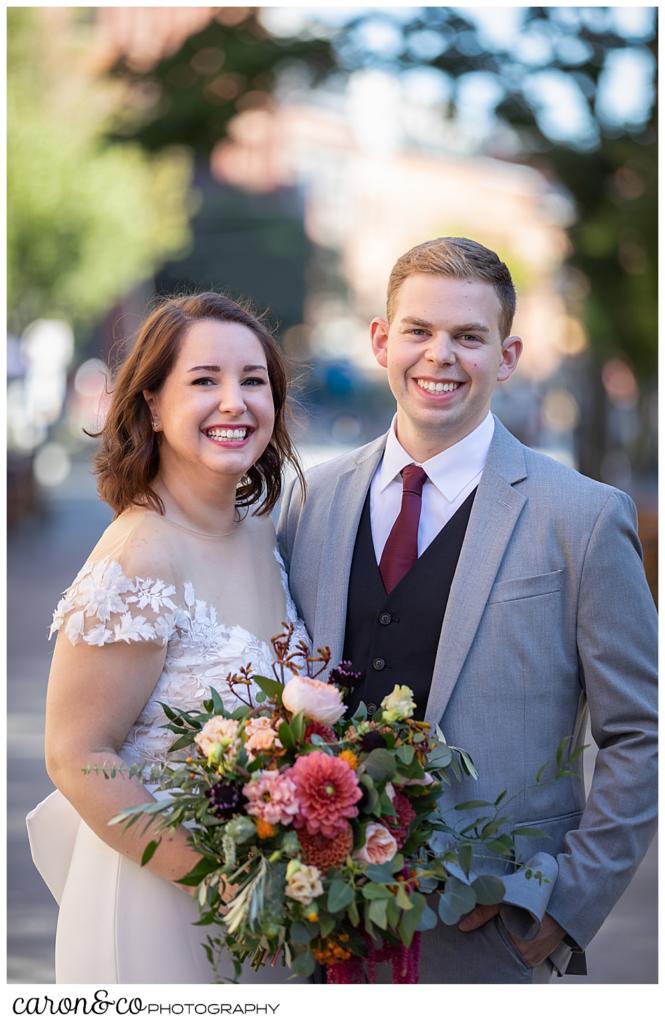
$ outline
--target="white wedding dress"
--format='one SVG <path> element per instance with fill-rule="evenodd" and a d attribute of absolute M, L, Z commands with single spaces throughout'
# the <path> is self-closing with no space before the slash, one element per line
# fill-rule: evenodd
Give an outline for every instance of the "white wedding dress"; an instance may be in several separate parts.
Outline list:
<path fill-rule="evenodd" d="M 227 675 L 250 663 L 252 672 L 272 676 L 273 655 L 270 640 L 287 620 L 296 623 L 295 641 L 307 638 L 292 601 L 270 518 L 247 516 L 230 534 L 215 536 L 197 533 L 145 509 L 126 510 L 109 526 L 55 611 L 51 632 L 62 630 L 71 644 L 156 643 L 166 645 L 166 661 L 152 693 L 118 753 L 128 764 L 158 762 L 187 756 L 187 750 L 169 755 L 167 750 L 176 737 L 168 729 L 160 701 L 176 707 L 199 709 L 214 686 L 230 709 L 240 703 L 228 688 Z M 211 983 L 216 980 L 202 947 L 207 928 L 192 925 L 198 917 L 194 901 L 184 892 L 107 846 L 80 818 L 71 804 L 56 790 L 31 812 L 27 820 L 33 859 L 60 906 L 56 939 L 56 982 L 61 983 Z M 258 973 L 245 967 L 240 982 L 273 984 L 286 982 L 291 973 L 284 967 L 263 967 Z M 222 963 L 221 978 L 234 977 L 229 958 Z"/>

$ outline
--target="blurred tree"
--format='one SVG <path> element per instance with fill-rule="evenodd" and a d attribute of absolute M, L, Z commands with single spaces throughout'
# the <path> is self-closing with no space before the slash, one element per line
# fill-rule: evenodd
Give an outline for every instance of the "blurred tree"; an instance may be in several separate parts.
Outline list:
<path fill-rule="evenodd" d="M 296 62 L 302 71 L 303 89 L 371 67 L 398 74 L 425 68 L 440 76 L 450 96 L 441 104 L 442 117 L 464 116 L 459 97 L 474 81 L 495 96 L 484 149 L 496 157 L 529 162 L 562 185 L 576 202 L 578 218 L 570 229 L 571 252 L 561 284 L 575 314 L 583 318 L 589 335 L 591 388 L 585 391 L 579 450 L 582 470 L 597 477 L 606 446 L 606 396 L 601 382 L 601 367 L 611 355 L 629 362 L 642 386 L 642 396 L 648 400 L 656 363 L 657 156 L 655 91 L 649 81 L 643 89 L 643 107 L 621 115 L 605 89 L 613 63 L 627 54 L 643 64 L 647 79 L 654 79 L 657 48 L 655 9 L 642 9 L 641 25 L 624 32 L 610 7 L 521 7 L 521 26 L 502 43 L 486 38 L 481 21 L 460 7 L 363 8 L 334 29 L 311 9 L 304 31 L 273 37 L 262 20 L 260 8 L 235 8 L 231 24 L 222 9 L 205 29 L 189 37 L 180 49 L 145 71 L 119 61 L 114 71 L 132 84 L 142 99 L 115 127 L 115 137 L 139 139 L 150 151 L 177 141 L 187 143 L 201 158 L 208 155 L 237 112 L 266 103 L 281 70 Z M 560 110 L 574 108 L 578 114 L 567 123 Z M 553 109 L 547 98 L 562 96 Z M 564 98 L 574 92 L 576 104 Z"/>
<path fill-rule="evenodd" d="M 113 64 L 112 73 L 134 86 L 139 102 L 121 112 L 116 122 L 113 137 L 138 139 L 147 149 L 155 151 L 174 144 L 189 146 L 197 157 L 207 157 L 218 142 L 225 137 L 228 123 L 238 112 L 267 104 L 280 71 L 296 62 L 306 68 L 313 85 L 323 80 L 336 66 L 333 49 L 328 41 L 308 33 L 306 37 L 274 37 L 261 22 L 261 7 L 220 8 L 204 28 L 188 37 L 176 52 L 163 57 L 148 68 L 123 55 Z"/>
<path fill-rule="evenodd" d="M 187 191 L 191 170 L 191 156 L 182 150 L 148 158 L 140 145 L 112 146 L 104 139 L 104 131 L 124 97 L 122 86 L 103 82 L 86 65 L 86 36 L 75 12 L 13 7 L 8 13 L 8 303 L 11 327 L 18 334 L 35 317 L 61 316 L 77 327 L 89 325 L 121 295 L 152 274 L 166 256 L 179 252 L 188 239 Z"/>

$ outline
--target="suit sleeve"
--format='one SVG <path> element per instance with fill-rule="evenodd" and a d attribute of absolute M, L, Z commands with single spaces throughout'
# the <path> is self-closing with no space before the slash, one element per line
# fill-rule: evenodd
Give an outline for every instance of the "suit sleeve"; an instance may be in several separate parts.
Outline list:
<path fill-rule="evenodd" d="M 588 703 L 591 731 L 598 748 L 591 788 L 579 827 L 568 833 L 558 860 L 557 880 L 547 910 L 582 948 L 587 945 L 625 889 L 646 852 L 655 831 L 657 804 L 657 631 L 655 607 L 643 572 L 634 505 L 628 496 L 614 490 L 601 510 L 590 536 L 581 575 L 577 622 L 577 641 L 581 680 Z"/>

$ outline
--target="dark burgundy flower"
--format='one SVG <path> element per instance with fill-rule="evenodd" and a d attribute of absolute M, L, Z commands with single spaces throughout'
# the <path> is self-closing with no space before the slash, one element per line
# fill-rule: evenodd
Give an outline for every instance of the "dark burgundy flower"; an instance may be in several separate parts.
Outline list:
<path fill-rule="evenodd" d="M 316 734 L 320 736 L 322 740 L 328 743 L 334 743 L 337 738 L 335 733 L 332 727 L 323 723 L 311 722 L 306 727 L 304 734 L 304 743 L 310 743 L 312 735 Z"/>
<path fill-rule="evenodd" d="M 361 740 L 361 747 L 364 752 L 369 752 L 376 749 L 386 747 L 387 743 L 385 737 L 378 731 L 374 730 L 367 733 Z"/>
<path fill-rule="evenodd" d="M 204 792 L 210 803 L 211 814 L 221 819 L 228 819 L 243 809 L 247 801 L 239 787 L 227 782 L 218 782 Z"/>
<path fill-rule="evenodd" d="M 328 682 L 343 691 L 350 692 L 360 683 L 364 676 L 364 672 L 360 671 L 354 671 L 351 661 L 343 660 L 336 668 L 332 669 L 329 675 Z"/>

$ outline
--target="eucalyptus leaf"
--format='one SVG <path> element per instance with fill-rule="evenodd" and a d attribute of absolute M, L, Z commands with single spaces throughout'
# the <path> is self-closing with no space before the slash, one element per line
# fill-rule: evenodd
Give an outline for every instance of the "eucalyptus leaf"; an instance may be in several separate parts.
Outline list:
<path fill-rule="evenodd" d="M 404 886 L 400 885 L 397 890 L 395 898 L 396 903 L 402 910 L 407 911 L 411 910 L 413 907 L 413 903 L 408 894 Z"/>
<path fill-rule="evenodd" d="M 395 755 L 391 752 L 384 748 L 379 748 L 370 752 L 362 764 L 363 773 L 367 774 L 376 782 L 381 783 L 389 780 L 394 776 L 396 767 L 395 760 Z"/>
<path fill-rule="evenodd" d="M 490 875 L 483 875 L 474 880 L 472 887 L 476 895 L 477 903 L 481 905 L 492 905 L 501 903 L 505 894 L 505 885 L 499 877 Z"/>
<path fill-rule="evenodd" d="M 436 913 L 428 904 L 423 911 L 417 926 L 417 931 L 424 931 L 432 929 L 436 927 L 438 923 L 438 919 Z"/>
<path fill-rule="evenodd" d="M 453 757 L 451 749 L 445 743 L 439 743 L 428 756 L 427 763 L 429 768 L 440 769 L 444 769 L 451 764 Z"/>
<path fill-rule="evenodd" d="M 383 884 L 382 885 L 370 882 L 364 885 L 361 891 L 364 899 L 369 900 L 385 899 L 389 897 L 390 894 Z"/>
<path fill-rule="evenodd" d="M 364 870 L 364 873 L 372 882 L 392 884 L 393 880 L 393 876 L 400 868 L 397 867 L 393 858 L 393 861 L 377 865 L 367 865 Z"/>
<path fill-rule="evenodd" d="M 376 924 L 378 928 L 385 929 L 387 926 L 387 915 L 388 899 L 381 900 L 373 900 L 369 909 L 369 916 L 371 921 Z"/>
<path fill-rule="evenodd" d="M 476 904 L 476 897 L 474 889 L 470 885 L 466 885 L 454 877 L 450 877 L 446 882 L 445 889 L 439 900 L 438 913 L 443 923 L 450 925 L 457 924 L 461 917 L 472 910 Z"/>
<path fill-rule="evenodd" d="M 303 922 L 296 921 L 291 923 L 289 935 L 291 942 L 297 945 L 302 945 L 309 946 L 310 938 L 309 930 Z"/>
<path fill-rule="evenodd" d="M 363 700 L 359 704 L 357 709 L 352 718 L 357 721 L 366 721 L 368 716 L 368 710 L 366 705 Z"/>
<path fill-rule="evenodd" d="M 354 901 L 354 890 L 345 882 L 339 879 L 332 882 L 328 895 L 327 906 L 328 911 L 332 914 L 336 913 L 348 906 Z"/>
<path fill-rule="evenodd" d="M 292 965 L 292 970 L 294 974 L 301 976 L 309 976 L 314 972 L 316 964 L 314 959 L 310 951 L 306 950 L 298 954 L 294 959 Z"/>

